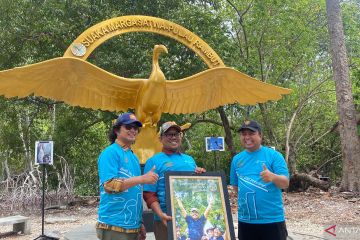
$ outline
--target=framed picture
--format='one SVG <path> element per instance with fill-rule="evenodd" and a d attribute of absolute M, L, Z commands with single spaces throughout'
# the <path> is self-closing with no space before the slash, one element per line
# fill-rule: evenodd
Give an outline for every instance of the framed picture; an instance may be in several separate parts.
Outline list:
<path fill-rule="evenodd" d="M 35 164 L 37 165 L 41 164 L 44 165 L 53 165 L 53 141 L 36 141 L 35 144 Z"/>
<path fill-rule="evenodd" d="M 202 174 L 196 174 L 193 172 L 172 172 L 170 171 L 165 173 L 166 186 L 167 214 L 172 217 L 172 221 L 168 222 L 168 239 L 180 240 L 195 239 L 208 240 L 215 236 L 219 239 L 230 240 L 235 238 L 233 223 L 228 195 L 224 172 L 210 172 Z"/>
<path fill-rule="evenodd" d="M 206 137 L 205 139 L 206 147 L 206 151 L 210 152 L 211 151 L 223 151 L 225 150 L 224 145 L 224 137 Z"/>

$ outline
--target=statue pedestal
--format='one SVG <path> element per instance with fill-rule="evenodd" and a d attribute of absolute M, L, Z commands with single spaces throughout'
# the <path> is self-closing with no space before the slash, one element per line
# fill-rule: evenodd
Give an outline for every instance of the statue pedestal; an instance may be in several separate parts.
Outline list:
<path fill-rule="evenodd" d="M 135 144 L 132 147 L 132 148 L 134 152 L 138 157 L 140 161 L 140 164 L 145 164 L 148 158 L 152 157 L 155 154 L 161 151 L 162 148 L 157 131 L 157 127 L 155 126 L 144 126 L 137 137 Z"/>

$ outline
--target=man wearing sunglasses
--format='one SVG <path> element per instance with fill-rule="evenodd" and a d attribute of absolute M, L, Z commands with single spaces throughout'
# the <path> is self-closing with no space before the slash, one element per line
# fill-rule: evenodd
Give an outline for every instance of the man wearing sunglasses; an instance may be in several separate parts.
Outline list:
<path fill-rule="evenodd" d="M 144 184 L 144 199 L 149 207 L 154 211 L 154 232 L 156 240 L 167 240 L 167 221 L 171 220 L 171 217 L 167 215 L 165 189 L 165 180 L 164 175 L 166 171 L 193 171 L 197 173 L 207 172 L 203 168 L 197 167 L 194 159 L 190 156 L 180 152 L 180 148 L 183 135 L 181 127 L 172 121 L 170 122 L 165 122 L 160 129 L 160 141 L 163 145 L 162 152 L 158 153 L 146 161 L 144 172 L 148 172 L 155 168 L 155 172 L 159 175 L 159 181 L 154 184 Z"/>
<path fill-rule="evenodd" d="M 100 203 L 98 211 L 98 221 L 96 225 L 98 238 L 102 240 L 137 240 L 140 236 L 144 237 L 144 230 L 141 226 L 142 218 L 142 188 L 141 184 L 153 184 L 157 182 L 158 176 L 153 169 L 149 170 L 146 174 L 141 175 L 139 160 L 129 147 L 134 143 L 142 124 L 133 113 L 124 113 L 117 118 L 109 133 L 109 139 L 111 143 L 100 155 L 98 161 L 98 169 L 100 181 Z"/>

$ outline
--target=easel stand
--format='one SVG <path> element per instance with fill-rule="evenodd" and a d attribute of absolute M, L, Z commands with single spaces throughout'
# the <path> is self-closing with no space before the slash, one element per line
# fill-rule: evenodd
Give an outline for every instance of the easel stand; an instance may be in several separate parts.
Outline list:
<path fill-rule="evenodd" d="M 33 240 L 57 240 L 60 238 L 58 238 L 47 236 L 44 233 L 44 217 L 45 199 L 45 165 L 48 165 L 46 164 L 41 164 L 42 166 L 42 206 L 41 204 L 42 212 L 42 234 L 38 237 Z"/>
<path fill-rule="evenodd" d="M 218 153 L 217 152 L 219 151 L 215 150 L 211 151 L 213 152 L 214 158 L 214 168 L 215 172 L 219 166 L 217 166 L 217 162 L 221 163 L 219 162 Z"/>

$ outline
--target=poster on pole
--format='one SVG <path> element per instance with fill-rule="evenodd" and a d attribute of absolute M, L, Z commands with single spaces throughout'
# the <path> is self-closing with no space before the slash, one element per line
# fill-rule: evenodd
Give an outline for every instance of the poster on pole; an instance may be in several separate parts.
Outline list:
<path fill-rule="evenodd" d="M 35 164 L 38 165 L 53 165 L 53 141 L 36 141 L 35 144 Z"/>
<path fill-rule="evenodd" d="M 207 152 L 216 151 L 225 151 L 224 142 L 224 137 L 206 137 L 205 140 L 206 146 L 206 150 Z"/>

